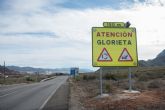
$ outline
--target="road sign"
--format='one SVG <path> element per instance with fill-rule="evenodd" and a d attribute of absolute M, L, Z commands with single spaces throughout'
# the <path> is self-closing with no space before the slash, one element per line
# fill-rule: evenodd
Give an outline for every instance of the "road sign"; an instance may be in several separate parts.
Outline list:
<path fill-rule="evenodd" d="M 131 56 L 126 48 L 124 48 L 118 60 L 119 61 L 132 61 L 133 60 Z"/>
<path fill-rule="evenodd" d="M 116 28 L 125 28 L 125 23 L 123 22 L 103 22 L 103 26 L 105 27 Z"/>
<path fill-rule="evenodd" d="M 70 75 L 74 75 L 72 76 L 78 75 L 79 71 L 79 68 L 74 67 L 70 69 Z"/>
<path fill-rule="evenodd" d="M 137 53 L 136 32 L 136 29 L 134 28 L 117 28 L 99 27 L 93 27 L 92 30 L 92 65 L 96 67 L 107 66 L 137 66 L 138 62 Z"/>
<path fill-rule="evenodd" d="M 112 59 L 107 50 L 105 49 L 107 48 L 103 48 L 102 52 L 100 54 L 100 56 L 99 56 L 97 61 L 100 62 L 100 61 L 107 62 L 108 60 L 108 62 L 113 60 Z"/>

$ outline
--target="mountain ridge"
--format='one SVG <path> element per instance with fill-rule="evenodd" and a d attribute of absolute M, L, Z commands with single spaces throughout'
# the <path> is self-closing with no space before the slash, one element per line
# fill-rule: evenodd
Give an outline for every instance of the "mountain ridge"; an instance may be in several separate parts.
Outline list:
<path fill-rule="evenodd" d="M 46 73 L 50 74 L 48 73 L 69 73 L 70 72 L 70 68 L 57 68 L 53 69 L 45 68 L 41 68 L 27 67 L 13 66 L 8 66 L 6 67 L 12 70 L 15 70 L 21 72 L 34 73 L 35 72 Z M 88 72 L 92 72 L 92 70 L 83 68 L 79 68 L 80 73 Z"/>
<path fill-rule="evenodd" d="M 139 61 L 139 66 L 142 67 L 147 67 L 160 66 L 165 66 L 165 49 L 159 53 L 155 58 L 147 60 L 148 61 L 142 60 Z"/>
<path fill-rule="evenodd" d="M 43 68 L 25 67 L 13 66 L 6 66 L 6 70 L 15 74 L 16 73 L 33 73 L 37 72 L 44 73 L 68 73 L 70 72 L 70 68 L 57 68 L 53 69 Z M 138 63 L 140 68 L 141 67 L 148 67 L 161 66 L 165 66 L 165 49 L 159 53 L 155 58 L 147 60 L 148 61 L 142 60 L 141 59 Z M 79 69 L 80 73 L 93 72 L 92 70 L 83 68 L 81 68 Z M 104 67 L 104 69 L 111 69 L 115 70 L 116 68 L 114 67 Z M 0 71 L 1 73 L 3 72 L 3 68 L 1 65 Z M 121 69 L 125 67 L 119 67 L 117 68 L 122 68 Z"/>

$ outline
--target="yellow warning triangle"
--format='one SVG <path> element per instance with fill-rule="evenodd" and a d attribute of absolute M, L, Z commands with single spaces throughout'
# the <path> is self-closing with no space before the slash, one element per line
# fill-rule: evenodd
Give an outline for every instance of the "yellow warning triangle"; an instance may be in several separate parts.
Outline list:
<path fill-rule="evenodd" d="M 131 56 L 126 48 L 124 48 L 118 60 L 119 61 L 133 61 L 132 57 Z"/>
<path fill-rule="evenodd" d="M 103 49 L 98 58 L 97 61 L 104 62 L 109 62 L 113 61 L 110 55 L 106 49 L 107 48 L 103 48 Z"/>

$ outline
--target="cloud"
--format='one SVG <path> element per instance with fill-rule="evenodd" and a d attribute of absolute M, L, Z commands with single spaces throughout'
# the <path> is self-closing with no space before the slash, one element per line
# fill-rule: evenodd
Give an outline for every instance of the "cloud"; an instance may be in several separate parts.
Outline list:
<path fill-rule="evenodd" d="M 83 9 L 71 8 L 59 5 L 63 3 L 69 3 L 64 1 L 59 1 L 53 2 L 53 0 L 42 0 L 30 1 L 26 3 L 28 1 L 22 0 L 6 0 L 12 2 L 6 3 L 10 10 L 5 9 L 1 5 L 1 9 L 2 9 L 7 11 L 5 15 L 0 14 L 0 46 L 1 60 L 5 60 L 11 65 L 29 66 L 44 67 L 70 67 L 75 66 L 86 67 L 91 68 L 91 27 L 96 26 L 100 27 L 104 21 L 117 22 L 115 21 L 123 22 L 130 21 L 132 27 L 136 27 L 137 31 L 138 49 L 139 59 L 147 59 L 154 58 L 160 51 L 164 49 L 165 45 L 164 32 L 165 19 L 165 15 L 163 14 L 165 9 L 164 5 L 160 5 L 160 2 L 155 2 L 151 0 L 134 0 L 134 4 L 127 8 L 117 9 L 106 7 L 105 8 L 101 7 L 93 6 L 93 8 L 88 7 Z M 161 3 L 164 4 L 165 0 L 161 0 Z M 124 4 L 120 6 L 123 7 Z"/>
<path fill-rule="evenodd" d="M 52 8 L 50 9 L 55 9 L 60 8 L 57 5 L 57 4 L 65 2 L 67 0 L 1 0 L 0 3 L 1 3 L 0 6 L 2 12 L 7 12 L 7 14 L 13 14 L 17 13 L 18 14 L 26 14 L 30 15 L 38 13 L 42 13 L 45 10 L 49 8 L 47 7 L 55 7 L 57 8 Z M 13 13 L 11 12 L 15 12 L 15 13 Z"/>
<path fill-rule="evenodd" d="M 18 33 L 14 33 L 8 32 L 10 33 L 0 33 L 0 35 L 7 36 L 22 36 L 20 37 L 24 36 L 24 37 L 28 36 L 41 37 L 46 37 L 44 36 L 49 37 L 47 36 L 54 37 L 58 37 L 54 34 L 56 33 L 50 32 L 30 32 Z"/>

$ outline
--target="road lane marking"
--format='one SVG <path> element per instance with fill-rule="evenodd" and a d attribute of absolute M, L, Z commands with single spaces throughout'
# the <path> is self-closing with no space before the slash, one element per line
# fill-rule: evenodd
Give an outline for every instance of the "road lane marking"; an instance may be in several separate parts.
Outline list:
<path fill-rule="evenodd" d="M 0 91 L 0 93 L 2 93 L 9 92 L 3 95 L 0 95 L 0 98 L 10 95 L 17 92 L 18 91 L 23 88 L 28 88 L 26 87 L 32 86 L 30 84 L 28 85 L 24 85 L 20 87 L 8 89 Z"/>
<path fill-rule="evenodd" d="M 3 95 L 0 96 L 0 98 L 7 96 L 16 92 L 18 91 L 14 91 L 7 94 Z"/>

